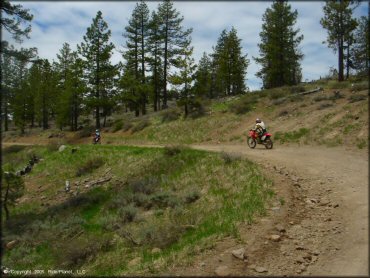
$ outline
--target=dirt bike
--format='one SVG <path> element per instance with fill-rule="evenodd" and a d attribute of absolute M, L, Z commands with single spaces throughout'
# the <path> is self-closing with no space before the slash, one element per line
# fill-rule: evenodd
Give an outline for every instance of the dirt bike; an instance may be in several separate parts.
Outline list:
<path fill-rule="evenodd" d="M 93 140 L 93 144 L 101 144 L 101 136 L 98 136 L 94 135 Z"/>
<path fill-rule="evenodd" d="M 251 129 L 249 132 L 249 134 L 247 140 L 248 146 L 253 149 L 254 148 L 255 148 L 257 144 L 263 144 L 266 148 L 267 149 L 272 149 L 273 145 L 273 143 L 271 139 L 272 134 L 268 133 L 267 132 L 263 134 L 262 139 L 264 136 L 264 140 L 261 140 L 256 130 L 255 129 Z"/>

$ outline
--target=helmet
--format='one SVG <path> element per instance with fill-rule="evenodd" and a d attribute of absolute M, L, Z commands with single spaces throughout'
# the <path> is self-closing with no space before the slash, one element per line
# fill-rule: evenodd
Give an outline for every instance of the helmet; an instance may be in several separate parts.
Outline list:
<path fill-rule="evenodd" d="M 96 132 L 99 132 L 99 129 L 96 129 Z"/>
<path fill-rule="evenodd" d="M 256 123 L 261 123 L 261 121 L 258 117 L 256 120 Z"/>

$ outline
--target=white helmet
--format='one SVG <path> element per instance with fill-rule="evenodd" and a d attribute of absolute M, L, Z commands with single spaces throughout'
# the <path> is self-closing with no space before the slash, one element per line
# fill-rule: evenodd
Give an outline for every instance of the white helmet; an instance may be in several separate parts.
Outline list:
<path fill-rule="evenodd" d="M 258 117 L 256 120 L 256 123 L 261 123 L 261 121 Z"/>

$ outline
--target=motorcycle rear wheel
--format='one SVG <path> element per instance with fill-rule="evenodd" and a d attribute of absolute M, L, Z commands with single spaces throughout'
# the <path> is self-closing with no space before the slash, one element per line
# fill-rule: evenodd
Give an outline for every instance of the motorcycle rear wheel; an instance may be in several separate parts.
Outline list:
<path fill-rule="evenodd" d="M 268 137 L 265 141 L 265 144 L 264 144 L 267 150 L 268 149 L 272 149 L 273 147 L 273 143 L 271 139 L 269 138 Z"/>
<path fill-rule="evenodd" d="M 254 148 L 255 148 L 257 143 L 256 140 L 250 137 L 248 137 L 247 142 L 248 146 L 253 149 Z"/>

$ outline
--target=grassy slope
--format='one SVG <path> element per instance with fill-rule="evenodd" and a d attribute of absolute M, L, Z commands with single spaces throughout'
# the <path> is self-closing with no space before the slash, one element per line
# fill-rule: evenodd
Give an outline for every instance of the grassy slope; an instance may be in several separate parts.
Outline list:
<path fill-rule="evenodd" d="M 247 130 L 253 126 L 256 117 L 263 118 L 275 140 L 281 144 L 296 143 L 331 146 L 344 145 L 362 149 L 368 145 L 367 135 L 368 131 L 368 96 L 367 92 L 368 84 L 364 82 L 355 83 L 356 91 L 352 92 L 350 82 L 341 83 L 321 81 L 317 83 L 294 88 L 288 87 L 263 91 L 255 94 L 212 102 L 208 107 L 207 115 L 196 119 L 180 119 L 170 122 L 162 123 L 160 114 L 154 114 L 151 118 L 149 126 L 138 132 L 128 132 L 106 133 L 104 138 L 106 143 L 127 143 L 180 144 L 231 142 L 240 143 L 245 141 Z M 323 87 L 325 92 L 302 96 L 294 96 L 293 91 L 304 88 L 306 91 L 319 86 Z M 339 89 L 340 95 L 336 98 L 333 93 Z"/>
<path fill-rule="evenodd" d="M 263 214 L 266 200 L 272 195 L 271 183 L 262 176 L 256 166 L 247 160 L 232 155 L 211 153 L 187 149 L 168 149 L 81 145 L 76 153 L 71 154 L 71 146 L 62 152 L 51 151 L 44 147 L 28 147 L 22 150 L 4 155 L 4 162 L 8 165 L 14 163 L 16 168 L 25 163 L 30 153 L 37 153 L 43 159 L 26 178 L 26 195 L 12 211 L 12 219 L 4 228 L 4 241 L 18 240 L 16 247 L 6 252 L 2 264 L 12 269 L 86 269 L 90 275 L 112 275 L 158 273 L 169 266 L 189 263 L 193 255 L 213 246 L 215 239 L 229 235 L 238 237 L 237 223 L 250 222 L 258 214 Z M 114 178 L 103 186 L 87 189 L 81 186 L 79 195 L 57 191 L 63 188 L 66 178 L 72 182 L 72 191 L 77 192 L 76 181 L 82 182 L 87 178 L 91 180 L 101 176 L 109 169 Z M 76 178 L 76 170 L 101 157 L 104 164 L 88 173 Z M 141 258 L 141 263 L 136 265 L 128 263 L 134 258 Z M 152 253 L 152 248 L 161 248 L 159 253 Z M 138 245 L 131 242 L 131 236 Z"/>

